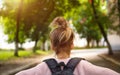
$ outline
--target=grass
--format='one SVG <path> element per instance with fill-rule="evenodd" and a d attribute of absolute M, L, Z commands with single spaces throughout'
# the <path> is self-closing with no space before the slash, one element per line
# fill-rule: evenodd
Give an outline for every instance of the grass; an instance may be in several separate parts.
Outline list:
<path fill-rule="evenodd" d="M 14 56 L 14 51 L 12 50 L 13 51 L 4 50 L 0 50 L 0 61 L 8 60 L 12 59 L 16 59 L 21 58 L 30 57 L 34 55 L 46 55 L 50 53 L 50 51 L 44 51 L 38 50 L 36 51 L 38 52 L 34 53 L 31 51 L 19 51 L 19 57 Z"/>
<path fill-rule="evenodd" d="M 89 49 L 100 48 L 107 48 L 107 46 L 101 46 L 97 47 L 75 47 L 73 48 L 77 50 L 78 48 L 78 50 L 83 49 Z"/>

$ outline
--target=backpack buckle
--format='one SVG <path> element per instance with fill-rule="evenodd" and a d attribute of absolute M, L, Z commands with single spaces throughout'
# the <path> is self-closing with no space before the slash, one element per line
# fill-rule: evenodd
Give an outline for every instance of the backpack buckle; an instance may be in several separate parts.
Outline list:
<path fill-rule="evenodd" d="M 58 66 L 66 66 L 64 62 L 61 62 L 56 65 Z"/>

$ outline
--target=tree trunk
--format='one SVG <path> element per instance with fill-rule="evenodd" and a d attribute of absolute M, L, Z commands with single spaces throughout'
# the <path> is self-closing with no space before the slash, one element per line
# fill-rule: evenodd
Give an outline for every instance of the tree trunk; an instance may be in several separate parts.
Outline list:
<path fill-rule="evenodd" d="M 99 47 L 99 41 L 97 39 L 96 42 L 97 47 Z"/>
<path fill-rule="evenodd" d="M 105 47 L 105 45 L 106 41 L 104 39 L 102 46 Z"/>
<path fill-rule="evenodd" d="M 23 48 L 23 43 L 20 43 L 20 48 Z"/>
<path fill-rule="evenodd" d="M 94 44 L 94 40 L 92 40 L 91 43 L 91 47 L 94 48 L 95 47 Z"/>
<path fill-rule="evenodd" d="M 18 42 L 15 42 L 15 49 L 14 56 L 19 56 L 18 53 Z"/>
<path fill-rule="evenodd" d="M 45 51 L 45 40 L 43 40 L 42 45 L 42 50 Z"/>
<path fill-rule="evenodd" d="M 107 44 L 109 50 L 108 54 L 111 55 L 113 55 L 113 52 L 110 44 L 107 37 L 107 34 L 106 34 L 104 29 L 101 23 L 101 22 L 98 21 L 98 17 L 94 4 L 94 0 L 92 0 L 92 5 L 91 3 L 93 11 L 95 20 L 96 20 L 96 22 L 98 25 L 103 36 Z"/>
<path fill-rule="evenodd" d="M 87 48 L 90 48 L 90 41 L 87 37 Z"/>
<path fill-rule="evenodd" d="M 14 56 L 20 56 L 18 54 L 18 50 L 19 38 L 19 27 L 20 23 L 21 13 L 20 13 L 22 9 L 22 6 L 21 8 L 23 1 L 21 0 L 20 4 L 18 8 L 16 20 L 16 31 L 15 36 L 16 34 L 15 39 L 15 49 Z"/>
<path fill-rule="evenodd" d="M 33 53 L 36 53 L 37 46 L 38 40 L 37 38 L 35 41 L 34 49 L 33 47 Z"/>
<path fill-rule="evenodd" d="M 120 0 L 118 0 L 118 6 L 119 18 L 119 26 L 120 24 Z"/>

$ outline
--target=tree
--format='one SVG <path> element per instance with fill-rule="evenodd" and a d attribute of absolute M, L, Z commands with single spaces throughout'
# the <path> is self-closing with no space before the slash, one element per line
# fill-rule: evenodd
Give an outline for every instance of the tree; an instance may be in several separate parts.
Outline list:
<path fill-rule="evenodd" d="M 54 8 L 54 1 L 52 0 L 51 1 L 45 0 L 40 1 L 38 0 L 31 0 L 33 1 L 29 1 L 28 6 L 27 4 L 25 10 L 23 13 L 24 17 L 23 15 L 24 19 L 23 21 L 25 25 L 24 27 L 24 31 L 26 31 L 27 29 L 26 36 L 27 34 L 29 39 L 30 37 L 31 41 L 35 41 L 35 46 L 34 44 L 33 52 L 36 52 L 36 49 L 37 43 L 42 35 L 41 34 L 45 31 L 43 29 L 45 28 L 47 30 L 45 27 L 47 27 L 49 26 L 45 24 L 49 18 Z M 30 9 L 31 7 L 31 11 Z"/>
<path fill-rule="evenodd" d="M 45 51 L 45 44 L 48 40 L 49 36 L 49 34 L 48 34 L 50 30 L 49 29 L 47 25 L 46 27 L 44 27 L 42 34 L 41 32 L 41 37 L 40 38 L 42 45 L 41 43 L 42 47 L 42 50 Z"/>
<path fill-rule="evenodd" d="M 73 9 L 70 13 L 67 13 L 67 18 L 68 16 L 71 20 L 72 19 L 74 25 L 77 31 L 81 36 L 80 38 L 86 38 L 87 42 L 87 47 L 90 47 L 90 44 L 92 40 L 97 40 L 97 45 L 99 43 L 98 40 L 100 41 L 102 37 L 100 33 L 100 31 L 97 25 L 94 21 L 94 17 L 92 16 L 93 14 L 92 15 L 92 10 L 88 2 L 86 1 L 82 3 L 82 0 L 81 2 L 81 6 L 78 7 Z M 99 35 L 99 39 L 98 37 Z M 77 14 L 74 14 L 75 13 Z M 102 18 L 103 20 L 103 17 Z"/>
<path fill-rule="evenodd" d="M 104 28 L 99 20 L 99 17 L 95 8 L 95 4 L 94 6 L 95 2 L 96 1 L 92 0 L 91 6 L 92 6 L 94 16 L 95 20 L 98 25 L 103 36 L 108 46 L 109 50 L 108 54 L 111 55 L 113 55 L 112 49 L 107 37 L 107 35 L 104 29 Z"/>
<path fill-rule="evenodd" d="M 15 44 L 16 46 L 15 55 L 18 56 L 18 50 L 17 52 L 18 48 L 18 44 L 20 43 L 20 44 L 24 43 L 27 38 L 29 38 L 34 41 L 37 42 L 34 44 L 37 44 L 38 39 L 39 41 L 40 36 L 39 33 L 40 35 L 43 31 L 41 30 L 45 27 L 44 25 L 46 24 L 44 24 L 47 20 L 48 19 L 50 14 L 53 10 L 54 3 L 53 0 L 50 1 L 46 0 L 38 1 L 40 0 L 24 0 L 23 4 L 22 1 L 23 0 L 19 1 L 14 0 L 10 1 L 6 0 L 5 2 L 4 0 L 4 6 L 6 9 L 2 11 L 2 16 L 4 19 L 5 32 L 9 37 L 8 41 L 11 43 L 11 42 L 15 42 L 17 44 Z M 14 3 L 19 6 L 14 7 L 13 5 Z M 15 30 L 15 24 L 17 28 Z M 12 29 L 14 30 L 9 30 Z M 47 24 L 46 26 L 48 26 Z M 22 10 L 24 11 L 21 11 Z"/>
<path fill-rule="evenodd" d="M 21 1 L 20 3 L 20 1 L 16 1 L 14 0 L 10 1 L 4 0 L 3 4 L 3 8 L 1 12 L 3 13 L 1 15 L 3 19 L 4 29 L 5 27 L 4 31 L 6 35 L 7 33 L 8 37 L 8 42 L 10 43 L 15 42 L 15 50 L 14 55 L 17 56 L 18 56 L 18 43 L 22 43 L 20 44 L 24 43 L 24 39 L 23 41 L 24 38 L 21 38 L 20 42 L 19 40 L 19 36 L 18 36 L 20 31 L 18 30 L 21 29 L 22 25 L 21 27 L 19 27 L 20 23 L 20 11 L 22 10 L 21 5 L 22 7 L 22 0 Z M 16 7 L 13 6 L 14 2 L 16 5 Z M 16 30 L 15 28 L 16 26 Z M 21 33 L 22 35 L 22 32 Z"/>
<path fill-rule="evenodd" d="M 120 7 L 119 9 L 120 5 L 120 0 L 115 0 L 111 1 L 108 1 L 108 8 L 107 8 L 109 12 L 108 13 L 109 17 L 111 21 L 111 25 L 112 24 L 110 28 L 112 31 L 118 35 L 120 35 Z"/>
<path fill-rule="evenodd" d="M 15 36 L 16 34 L 15 39 L 15 51 L 14 55 L 17 56 L 18 56 L 18 50 L 19 46 L 18 48 L 19 40 L 19 30 L 20 26 L 19 28 L 20 24 L 21 14 L 22 8 L 23 0 L 21 0 L 20 4 L 19 5 L 16 17 L 16 31 Z"/>
<path fill-rule="evenodd" d="M 99 4 L 102 2 L 98 0 L 96 0 L 96 3 L 93 3 L 93 0 L 83 1 L 83 0 L 79 3 L 81 3 L 81 7 L 77 7 L 76 9 L 74 8 L 69 14 L 69 15 L 68 14 L 66 15 L 69 16 L 69 17 L 69 18 L 73 18 L 72 19 L 76 28 L 78 32 L 83 32 L 84 36 L 87 35 L 86 37 L 88 41 L 89 44 L 89 41 L 96 38 L 97 42 L 101 37 L 102 36 L 96 37 L 93 36 L 98 36 L 96 34 L 102 35 L 99 33 L 101 32 L 106 41 L 107 41 L 109 50 L 109 54 L 113 54 L 112 53 L 111 47 L 107 38 L 106 39 L 107 35 L 107 31 L 110 24 L 111 25 L 109 22 L 109 20 L 107 16 L 106 17 L 104 10 L 103 13 L 100 9 L 100 8 L 102 4 Z M 95 13 L 93 7 L 92 5 L 92 9 L 91 6 L 91 5 L 95 4 L 94 5 L 95 5 Z M 91 26 L 94 26 L 94 29 L 93 27 L 91 31 L 91 27 Z M 91 25 L 90 28 L 86 25 Z M 94 16 L 96 16 L 96 11 L 97 13 L 97 18 Z M 84 17 L 86 20 L 86 22 L 84 22 Z M 82 22 L 82 24 L 79 23 Z M 73 16 L 71 15 L 75 15 Z M 98 22 L 99 20 L 99 24 Z M 97 26 L 97 30 L 96 28 Z M 99 27 L 99 31 L 98 29 Z M 74 14 L 75 13 L 77 14 Z M 78 16 L 79 15 L 81 16 Z M 70 16 L 71 16 L 73 17 L 71 17 Z M 97 19 L 97 22 L 96 20 Z M 87 32 L 88 31 L 90 32 Z M 91 32 L 91 35 L 90 33 Z"/>

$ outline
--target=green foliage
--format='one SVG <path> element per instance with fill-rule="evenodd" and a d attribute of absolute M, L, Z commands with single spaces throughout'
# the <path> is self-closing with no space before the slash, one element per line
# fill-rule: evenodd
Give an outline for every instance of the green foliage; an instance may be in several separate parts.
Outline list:
<path fill-rule="evenodd" d="M 40 37 L 47 33 L 48 29 L 48 24 L 47 20 L 49 17 L 51 12 L 52 12 L 54 4 L 53 0 L 50 1 L 46 0 L 38 1 L 40 0 L 23 0 L 23 3 L 21 7 L 19 8 L 21 8 L 20 15 L 18 18 L 18 19 L 20 18 L 19 22 L 20 22 L 18 35 L 19 35 L 18 39 L 20 44 L 23 44 L 27 38 L 31 39 L 31 41 L 34 41 L 39 40 Z M 16 36 L 15 34 L 17 30 L 16 29 L 17 24 L 16 19 L 18 11 L 18 8 L 20 4 L 21 0 L 9 0 L 11 1 L 5 0 L 3 3 L 5 9 L 1 11 L 3 12 L 2 13 L 1 15 L 3 18 L 4 31 L 7 36 L 8 34 L 8 42 L 10 43 L 15 42 Z M 45 35 L 44 38 L 46 37 Z M 14 5 L 15 3 L 15 7 Z"/>
<path fill-rule="evenodd" d="M 72 9 L 72 11 L 65 14 L 67 15 L 64 15 L 68 18 L 73 20 L 73 23 L 78 33 L 81 34 L 81 38 L 85 38 L 88 40 L 88 44 L 91 40 L 94 40 L 98 42 L 101 40 L 102 36 L 102 35 L 98 26 L 95 21 L 96 21 L 93 15 L 94 15 L 93 12 L 92 8 L 89 2 L 87 1 L 80 1 L 81 4 L 82 5 L 76 8 Z M 109 18 L 106 14 L 108 13 L 106 13 L 106 9 L 101 9 L 106 6 L 106 3 L 98 0 L 95 0 L 95 6 L 97 10 L 97 13 L 99 17 L 99 21 L 103 24 L 101 25 L 105 28 L 106 34 L 108 30 L 108 28 L 111 24 L 110 20 L 109 22 Z"/>
<path fill-rule="evenodd" d="M 108 6 L 109 10 L 109 14 L 108 14 L 111 21 L 111 24 L 114 24 L 110 26 L 110 29 L 117 33 L 117 35 L 120 35 L 120 0 L 115 0 L 117 1 L 111 2 L 109 0 L 109 6 L 108 4 L 109 8 Z"/>
<path fill-rule="evenodd" d="M 2 22 L 4 26 L 3 29 L 4 27 L 4 32 L 7 36 L 8 34 L 8 40 L 7 38 L 8 43 L 12 43 L 15 42 L 15 38 L 16 28 L 16 19 L 17 11 L 20 0 L 15 1 L 17 0 L 13 0 L 7 1 L 9 0 L 4 0 L 3 3 L 3 8 L 6 8 L 1 11 L 2 12 L 1 17 L 2 15 Z M 23 44 L 25 41 L 26 37 L 24 37 L 24 32 L 22 31 L 23 25 L 23 24 L 20 25 L 20 29 L 19 34 L 20 32 L 19 39 L 19 43 Z M 14 5 L 16 6 L 13 6 Z"/>
<path fill-rule="evenodd" d="M 13 56 L 14 51 L 7 51 L 4 50 L 0 51 L 0 60 L 8 60 L 14 58 L 15 58 L 17 57 Z M 19 56 L 22 57 L 27 57 L 33 54 L 32 53 L 31 51 L 19 51 Z"/>
<path fill-rule="evenodd" d="M 41 50 L 37 50 L 36 54 L 32 53 L 32 51 L 21 51 L 20 49 L 19 53 L 19 57 L 17 57 L 13 56 L 14 51 L 12 50 L 13 51 L 4 50 L 0 50 L 0 61 L 13 59 L 17 59 L 22 58 L 31 57 L 37 55 L 46 55 L 51 53 L 51 51 L 46 51 L 46 52 Z"/>
<path fill-rule="evenodd" d="M 23 10 L 26 10 L 24 11 L 23 12 L 23 17 L 22 15 L 23 19 L 23 23 L 25 24 L 24 29 L 25 33 L 29 36 L 27 37 L 32 39 L 30 40 L 35 40 L 41 38 L 39 37 L 43 35 L 40 34 L 44 32 L 44 30 L 48 30 L 48 24 L 44 24 L 47 23 L 47 19 L 48 20 L 51 13 L 53 9 L 53 6 L 54 4 L 52 0 L 48 2 L 47 0 L 41 0 L 43 1 L 35 0 L 30 0 L 32 1 L 28 1 L 26 4 L 26 5 Z"/>
<path fill-rule="evenodd" d="M 19 30 L 19 43 L 21 44 L 25 43 L 26 38 L 27 39 L 30 39 L 30 41 L 34 41 L 38 42 L 40 39 L 43 43 L 48 39 L 48 35 L 50 30 L 48 26 L 53 19 L 54 18 L 57 16 L 64 16 L 66 19 L 71 20 L 72 20 L 75 27 L 78 33 L 81 34 L 81 38 L 86 38 L 86 39 L 99 41 L 102 37 L 98 27 L 93 16 L 93 14 L 91 6 L 88 0 L 51 0 L 23 0 L 22 9 L 20 13 L 21 13 L 20 25 Z M 3 13 L 1 14 L 3 18 L 4 27 L 4 31 L 7 36 L 8 34 L 8 42 L 10 43 L 15 42 L 16 22 L 16 18 L 19 5 L 21 0 L 4 0 L 3 6 L 4 10 L 0 11 Z M 103 2 L 99 0 L 95 0 L 95 5 L 98 13 L 99 19 L 106 31 L 107 33 L 107 30 L 110 24 L 109 20 L 106 14 L 106 10 L 101 9 L 104 5 L 105 7 L 105 3 L 101 3 Z"/>
<path fill-rule="evenodd" d="M 90 48 L 86 47 L 74 47 L 74 50 L 81 50 L 85 49 L 88 50 L 98 48 L 107 48 L 107 46 L 101 46 L 97 47 L 98 46 L 94 47 L 88 47 Z"/>

